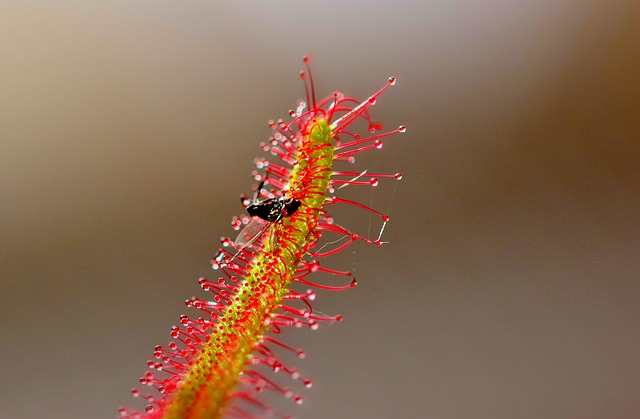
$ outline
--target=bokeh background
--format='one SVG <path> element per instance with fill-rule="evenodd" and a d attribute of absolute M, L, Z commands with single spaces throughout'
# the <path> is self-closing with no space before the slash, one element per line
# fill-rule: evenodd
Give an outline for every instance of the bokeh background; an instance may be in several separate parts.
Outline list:
<path fill-rule="evenodd" d="M 636 1 L 575 0 L 240 2 L 192 1 L 1 1 L 0 6 L 0 413 L 1 418 L 115 418 L 118 406 L 135 404 L 129 394 L 156 345 L 168 342 L 169 329 L 185 311 L 183 299 L 200 294 L 197 277 L 215 277 L 208 265 L 222 235 L 231 235 L 230 216 L 243 212 L 237 196 L 250 191 L 253 158 L 261 154 L 257 144 L 269 135 L 266 120 L 284 116 L 304 94 L 298 75 L 303 54 L 310 54 L 320 95 L 338 90 L 364 98 L 394 73 L 400 79 L 372 111 L 389 129 L 406 123 L 409 132 L 386 142 L 383 150 L 359 157 L 357 168 L 404 173 L 404 180 L 374 192 L 351 191 L 391 215 L 384 248 L 356 246 L 335 263 L 355 267 L 360 286 L 343 293 L 320 293 L 314 307 L 325 313 L 343 313 L 345 321 L 314 331 L 294 330 L 286 341 L 307 350 L 307 359 L 293 363 L 315 383 L 301 408 L 276 400 L 300 418 L 640 418 L 640 3 Z"/>

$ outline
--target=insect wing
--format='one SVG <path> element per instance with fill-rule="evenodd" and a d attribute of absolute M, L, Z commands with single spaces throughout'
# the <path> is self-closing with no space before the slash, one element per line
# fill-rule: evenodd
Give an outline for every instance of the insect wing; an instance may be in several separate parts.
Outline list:
<path fill-rule="evenodd" d="M 254 242 L 261 237 L 271 224 L 270 222 L 257 217 L 248 224 L 243 228 L 237 237 L 234 243 L 234 247 L 239 250 L 241 250 L 250 245 Z"/>

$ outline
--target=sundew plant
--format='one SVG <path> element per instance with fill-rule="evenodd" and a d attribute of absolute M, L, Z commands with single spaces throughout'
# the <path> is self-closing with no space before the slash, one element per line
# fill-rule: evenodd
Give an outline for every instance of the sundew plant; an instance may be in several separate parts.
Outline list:
<path fill-rule="evenodd" d="M 351 272 L 332 269 L 328 257 L 342 251 L 357 240 L 379 246 L 389 216 L 365 205 L 339 196 L 342 188 L 355 185 L 376 187 L 381 180 L 401 180 L 401 174 L 373 174 L 362 168 L 348 170 L 355 162 L 355 156 L 365 151 L 382 149 L 384 137 L 405 132 L 404 125 L 389 131 L 381 131 L 381 125 L 372 119 L 370 112 L 381 94 L 397 81 L 393 76 L 364 102 L 337 92 L 318 101 L 307 57 L 301 74 L 307 96 L 289 113 L 290 121 L 270 121 L 272 136 L 259 146 L 272 158 L 256 158 L 254 196 L 241 198 L 248 213 L 231 219 L 235 238 L 223 237 L 221 249 L 211 262 L 218 278 L 198 280 L 206 296 L 187 300 L 186 305 L 196 310 L 194 314 L 180 316 L 180 326 L 172 326 L 170 344 L 155 347 L 152 360 L 148 362 L 149 371 L 140 378 L 141 388 L 132 390 L 133 396 L 145 400 L 146 408 L 140 412 L 121 407 L 119 416 L 129 418 L 198 418 L 280 416 L 262 397 L 262 393 L 275 392 L 297 404 L 303 403 L 298 391 L 312 383 L 284 361 L 283 352 L 292 352 L 299 358 L 304 358 L 304 352 L 289 346 L 278 337 L 283 327 L 308 327 L 314 331 L 320 323 L 340 321 L 342 316 L 329 316 L 313 310 L 314 289 L 343 290 L 357 285 Z M 372 237 L 356 234 L 342 220 L 332 219 L 331 208 L 337 205 L 353 206 L 365 216 L 379 217 L 382 228 Z M 323 272 L 338 281 L 331 284 L 321 284 L 313 281 L 313 272 Z M 369 128 L 363 135 L 355 132 L 358 125 Z M 296 291 L 290 285 L 300 284 L 307 291 Z"/>

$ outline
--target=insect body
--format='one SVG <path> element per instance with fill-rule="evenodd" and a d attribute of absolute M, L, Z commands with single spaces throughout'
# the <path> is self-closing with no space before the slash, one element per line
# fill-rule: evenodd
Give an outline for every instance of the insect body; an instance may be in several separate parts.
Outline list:
<path fill-rule="evenodd" d="M 253 203 L 246 207 L 248 214 L 254 218 L 239 234 L 233 245 L 240 251 L 262 236 L 268 228 L 281 220 L 285 217 L 289 217 L 297 211 L 301 204 L 300 200 L 289 197 L 284 197 L 270 198 L 263 201 L 256 201 L 264 184 L 264 180 L 259 186 L 254 198 Z M 246 198 L 242 198 L 243 203 Z"/>
<path fill-rule="evenodd" d="M 295 213 L 301 204 L 301 201 L 293 198 L 279 197 L 281 198 L 271 198 L 264 201 L 255 203 L 247 206 L 247 212 L 252 216 L 256 216 L 265 221 L 272 222 L 277 222 L 286 216 L 290 216 Z"/>

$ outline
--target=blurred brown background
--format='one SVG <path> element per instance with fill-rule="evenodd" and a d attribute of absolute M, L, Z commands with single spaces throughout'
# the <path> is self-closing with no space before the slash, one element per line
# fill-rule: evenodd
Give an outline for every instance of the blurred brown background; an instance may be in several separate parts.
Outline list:
<path fill-rule="evenodd" d="M 213 1 L 5 1 L 0 2 L 0 319 L 0 418 L 111 418 L 121 404 L 134 404 L 128 392 L 143 372 L 154 345 L 168 342 L 169 328 L 185 312 L 184 299 L 199 293 L 198 276 L 214 277 L 207 263 L 217 250 L 219 236 L 232 234 L 229 217 L 242 212 L 237 196 L 250 191 L 253 156 L 261 155 L 257 143 L 268 136 L 267 119 L 283 117 L 304 94 L 297 74 L 303 54 L 311 53 L 319 94 L 330 94 L 336 89 L 364 98 L 394 73 L 400 79 L 372 111 L 389 129 L 405 122 L 409 132 L 386 142 L 384 150 L 361 156 L 355 168 L 405 173 L 394 194 L 362 192 L 365 199 L 391 215 L 384 248 L 358 246 L 335 261 L 355 267 L 360 286 L 342 294 L 319 293 L 315 307 L 324 313 L 343 313 L 345 321 L 316 331 L 294 330 L 286 341 L 307 350 L 307 359 L 293 363 L 315 383 L 302 408 L 281 403 L 301 418 L 640 418 L 640 170 L 640 4 L 637 0 L 459 1 L 260 2 L 219 5 Z"/>

